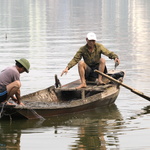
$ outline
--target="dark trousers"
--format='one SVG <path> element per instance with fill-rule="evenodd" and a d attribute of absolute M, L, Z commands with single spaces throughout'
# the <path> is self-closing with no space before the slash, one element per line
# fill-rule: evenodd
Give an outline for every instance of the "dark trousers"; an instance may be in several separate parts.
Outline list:
<path fill-rule="evenodd" d="M 99 68 L 99 64 L 98 64 L 91 66 L 87 66 L 87 68 L 85 72 L 85 79 L 89 81 L 95 81 L 98 77 L 98 73 L 94 72 L 94 70 L 98 70 Z M 107 68 L 105 65 L 104 73 L 107 73 Z"/>

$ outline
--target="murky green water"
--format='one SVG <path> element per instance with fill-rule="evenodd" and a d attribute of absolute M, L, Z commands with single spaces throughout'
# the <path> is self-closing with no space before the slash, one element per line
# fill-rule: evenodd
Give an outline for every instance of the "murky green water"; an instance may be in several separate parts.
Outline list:
<path fill-rule="evenodd" d="M 121 61 L 120 65 L 117 69 L 126 71 L 124 83 L 150 96 L 150 76 L 149 72 L 150 68 L 149 62 L 150 48 L 149 36 L 150 32 L 150 1 L 148 0 L 87 0 L 46 0 L 0 0 L 0 71 L 6 67 L 14 64 L 14 60 L 24 57 L 28 59 L 31 63 L 31 70 L 29 74 L 22 74 L 22 95 L 27 94 L 45 88 L 54 84 L 54 75 L 57 74 L 62 84 L 67 83 L 78 78 L 77 66 L 71 69 L 66 76 L 60 77 L 61 72 L 66 66 L 80 46 L 85 45 L 85 36 L 89 31 L 93 31 L 97 34 L 98 42 L 102 43 L 106 47 L 118 54 Z M 72 149 L 95 150 L 99 149 L 103 150 L 107 149 L 124 150 L 147 150 L 150 148 L 149 137 L 150 125 L 149 102 L 126 89 L 122 87 L 118 99 L 113 107 L 102 109 L 98 109 L 82 113 L 50 118 L 45 120 L 32 121 L 26 120 L 0 121 L 0 149 L 12 149 L 29 150 L 48 149 L 67 150 Z M 107 65 L 108 69 L 114 69 L 114 62 L 105 57 L 107 61 Z"/>

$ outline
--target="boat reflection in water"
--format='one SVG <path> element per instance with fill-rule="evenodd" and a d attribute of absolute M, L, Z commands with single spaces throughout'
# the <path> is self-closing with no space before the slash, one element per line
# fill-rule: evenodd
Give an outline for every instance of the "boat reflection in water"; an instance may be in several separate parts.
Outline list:
<path fill-rule="evenodd" d="M 126 122 L 123 118 L 115 104 L 108 107 L 107 107 L 99 109 L 95 109 L 83 112 L 77 113 L 50 117 L 49 119 L 43 120 L 45 119 L 35 120 L 17 120 L 10 122 L 12 121 L 6 120 L 1 120 L 0 125 L 0 134 L 1 132 L 0 141 L 0 148 L 14 148 L 19 150 L 22 146 L 21 143 L 25 143 L 24 142 L 29 139 L 22 138 L 22 136 L 29 134 L 45 133 L 50 130 L 51 130 L 54 135 L 52 139 L 50 134 L 48 138 L 45 139 L 43 135 L 40 136 L 41 141 L 44 140 L 48 139 L 47 144 L 49 141 L 49 139 L 54 140 L 56 135 L 57 136 L 63 132 L 63 129 L 67 130 L 69 126 L 70 129 L 72 129 L 68 132 L 73 132 L 75 128 L 76 130 L 77 128 L 77 132 L 72 135 L 72 133 L 70 138 L 74 138 L 75 139 L 74 143 L 69 145 L 70 149 L 102 149 L 104 150 L 110 147 L 117 148 L 119 147 L 119 136 L 121 133 L 122 129 L 126 128 Z M 150 106 L 148 106 L 143 108 L 141 114 L 137 114 L 136 116 L 127 119 L 138 119 L 139 116 L 146 115 L 150 113 L 149 109 L 150 107 Z M 51 148 L 51 144 L 50 142 L 48 147 Z M 57 149 L 57 145 L 56 143 L 56 147 Z M 68 133 L 67 136 L 69 135 Z M 41 147 L 42 149 L 42 144 Z"/>
<path fill-rule="evenodd" d="M 95 109 L 88 111 L 87 111 L 80 113 L 69 114 L 60 116 L 54 116 L 46 120 L 40 119 L 42 120 L 16 120 L 11 122 L 7 120 L 4 120 L 0 122 L 1 131 L 0 142 L 0 148 L 13 148 L 20 149 L 21 145 L 24 141 L 21 141 L 21 136 L 25 134 L 33 134 L 38 132 L 42 133 L 47 131 L 50 130 L 56 135 L 61 133 L 62 128 L 65 128 L 70 127 L 73 131 L 75 127 L 76 128 L 78 129 L 77 134 L 72 136 L 76 139 L 73 144 L 69 145 L 69 147 L 76 149 L 106 149 L 110 146 L 116 148 L 117 148 L 119 144 L 119 140 L 120 130 L 124 128 L 126 128 L 125 123 L 120 113 L 115 104 L 110 107 L 107 107 L 99 109 Z M 137 114 L 137 117 L 133 119 L 135 119 L 139 116 L 148 114 L 150 112 L 149 110 L 150 106 L 148 106 L 143 108 L 144 113 L 143 111 L 141 114 Z M 40 137 L 45 141 L 46 140 L 43 136 Z M 49 148 L 52 145 L 50 144 Z"/>
<path fill-rule="evenodd" d="M 116 148 L 118 142 L 119 144 L 119 140 L 117 136 L 117 131 L 121 128 L 123 127 L 124 122 L 120 113 L 115 104 L 108 107 L 107 107 L 99 109 L 95 109 L 88 111 L 78 113 L 70 114 L 59 116 L 54 116 L 46 120 L 40 119 L 42 120 L 17 120 L 10 122 L 7 120 L 2 120 L 0 123 L 1 130 L 0 143 L 0 147 L 5 147 L 20 149 L 21 145 L 21 136 L 26 133 L 27 134 L 33 134 L 33 130 L 40 133 L 44 132 L 48 130 L 54 130 L 53 132 L 55 135 L 59 133 L 62 127 L 64 128 L 69 126 L 71 129 L 77 128 L 77 135 L 72 135 L 78 139 L 72 144 L 74 145 L 69 145 L 69 147 L 80 149 L 81 148 L 90 148 L 92 149 L 101 148 L 105 149 L 108 145 L 113 143 Z M 105 139 L 112 142 L 110 143 L 106 142 Z"/>

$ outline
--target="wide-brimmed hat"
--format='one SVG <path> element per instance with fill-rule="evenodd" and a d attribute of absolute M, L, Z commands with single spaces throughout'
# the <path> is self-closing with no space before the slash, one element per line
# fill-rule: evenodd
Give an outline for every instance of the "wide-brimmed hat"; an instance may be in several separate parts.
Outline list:
<path fill-rule="evenodd" d="M 28 60 L 24 58 L 19 59 L 21 60 L 14 60 L 17 62 L 21 64 L 25 69 L 28 74 L 29 72 L 30 64 Z"/>

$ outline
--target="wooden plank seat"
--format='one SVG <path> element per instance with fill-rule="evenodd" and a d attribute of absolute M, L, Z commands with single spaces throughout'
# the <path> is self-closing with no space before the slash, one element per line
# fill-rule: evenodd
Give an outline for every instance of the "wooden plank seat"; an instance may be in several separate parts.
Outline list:
<path fill-rule="evenodd" d="M 75 93 L 74 98 L 76 94 L 76 96 L 79 94 L 81 99 L 85 99 L 87 96 L 87 95 L 91 94 L 89 95 L 93 94 L 92 95 L 96 93 L 102 92 L 108 88 L 112 86 L 113 85 L 108 84 L 107 85 L 95 86 L 89 86 L 85 88 L 75 89 L 77 88 L 68 88 L 67 86 L 60 88 L 56 88 L 55 91 L 57 93 L 63 93 L 67 94 L 67 93 L 70 95 L 68 95 L 65 97 L 72 95 L 73 93 L 74 95 Z M 70 92 L 70 94 L 68 93 Z"/>
<path fill-rule="evenodd" d="M 81 89 L 74 88 L 70 88 L 66 87 L 56 88 L 55 90 L 56 92 L 61 91 L 100 91 L 98 92 L 103 91 L 107 88 L 113 86 L 110 84 L 106 84 L 108 85 L 94 86 L 88 86 L 85 88 L 79 88 Z"/>

